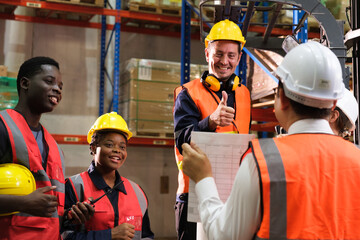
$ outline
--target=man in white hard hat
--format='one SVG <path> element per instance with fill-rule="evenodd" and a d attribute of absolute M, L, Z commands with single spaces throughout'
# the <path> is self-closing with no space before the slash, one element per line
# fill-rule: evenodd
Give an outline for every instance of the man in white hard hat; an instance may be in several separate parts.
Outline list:
<path fill-rule="evenodd" d="M 353 144 L 333 134 L 328 122 L 329 114 L 343 94 L 342 70 L 339 61 L 332 51 L 316 42 L 307 42 L 293 49 L 287 54 L 275 73 L 280 80 L 275 99 L 275 114 L 280 124 L 289 134 L 281 138 L 252 140 L 250 150 L 244 156 L 235 178 L 230 196 L 224 205 L 219 198 L 212 174 L 211 165 L 205 154 L 194 144 L 183 144 L 183 171 L 196 182 L 195 190 L 199 201 L 199 208 L 201 220 L 208 239 L 316 239 L 360 239 L 360 223 L 358 201 L 360 194 L 357 188 L 360 177 L 360 150 Z"/>
<path fill-rule="evenodd" d="M 358 113 L 359 109 L 357 101 L 353 94 L 349 90 L 345 89 L 345 93 L 343 98 L 342 98 L 337 101 L 336 108 L 332 111 L 329 122 L 334 134 L 338 135 L 344 138 L 348 138 L 352 131 L 354 131 L 356 126 L 355 123 L 358 117 Z"/>

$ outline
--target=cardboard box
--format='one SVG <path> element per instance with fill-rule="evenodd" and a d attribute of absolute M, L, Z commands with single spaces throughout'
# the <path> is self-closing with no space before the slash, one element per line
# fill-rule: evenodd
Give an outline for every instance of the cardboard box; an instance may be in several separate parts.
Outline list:
<path fill-rule="evenodd" d="M 127 5 L 136 4 L 144 5 L 153 6 L 158 6 L 159 4 L 159 0 L 128 0 L 128 1 Z"/>
<path fill-rule="evenodd" d="M 175 137 L 174 136 L 174 130 L 173 121 L 163 121 L 163 122 L 147 120 L 130 120 L 126 123 L 128 123 L 129 129 L 135 135 L 133 136 L 150 137 L 171 138 Z"/>
<path fill-rule="evenodd" d="M 180 0 L 159 0 L 160 6 L 163 7 L 181 8 L 182 6 L 182 1 Z"/>
<path fill-rule="evenodd" d="M 0 76 L 3 77 L 7 77 L 7 66 L 3 65 L 0 65 Z"/>
<path fill-rule="evenodd" d="M 124 102 L 120 103 L 120 108 L 121 115 L 125 118 L 129 120 L 143 119 L 144 120 L 167 121 L 173 121 L 173 115 L 172 113 L 173 103 L 168 103 L 152 101 L 144 101 L 131 100 Z"/>
<path fill-rule="evenodd" d="M 123 67 L 121 79 L 125 81 L 129 79 L 137 79 L 153 81 L 168 82 L 176 83 L 180 85 L 181 79 L 181 64 L 178 62 L 165 61 L 145 59 L 139 59 L 133 58 L 128 60 Z M 200 67 L 202 65 L 192 64 L 190 66 L 190 79 L 198 78 L 201 76 Z"/>
<path fill-rule="evenodd" d="M 173 103 L 174 99 L 174 89 L 179 85 L 176 83 L 172 83 L 152 81 L 137 79 L 130 79 L 129 81 L 121 85 L 120 86 L 121 93 L 120 99 L 124 101 L 125 100 L 138 100 L 157 101 L 168 102 Z"/>
<path fill-rule="evenodd" d="M 148 101 L 139 101 L 131 100 L 127 102 L 120 103 L 119 112 L 123 117 L 128 124 L 129 129 L 133 134 L 134 136 L 165 137 L 173 137 L 173 117 L 172 113 L 173 103 L 154 102 Z"/>
<path fill-rule="evenodd" d="M 66 3 L 80 5 L 86 6 L 103 7 L 104 7 L 104 0 L 45 0 L 49 2 Z"/>
<path fill-rule="evenodd" d="M 175 88 L 179 86 L 181 81 L 181 65 L 177 62 L 131 58 L 121 68 L 119 103 L 119 114 L 123 116 L 134 136 L 163 137 L 168 137 L 173 138 L 173 116 L 174 92 Z M 190 79 L 200 78 L 202 71 L 208 67 L 204 65 L 191 64 Z"/>
<path fill-rule="evenodd" d="M 19 72 L 9 72 L 8 70 L 7 75 L 7 77 L 10 78 L 15 78 L 16 80 L 18 73 Z"/>

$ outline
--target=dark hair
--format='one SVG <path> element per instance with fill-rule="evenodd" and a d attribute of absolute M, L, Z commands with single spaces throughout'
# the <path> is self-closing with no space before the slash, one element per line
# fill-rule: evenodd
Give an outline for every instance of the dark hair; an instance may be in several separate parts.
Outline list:
<path fill-rule="evenodd" d="M 20 92 L 20 81 L 23 77 L 30 78 L 36 74 L 40 73 L 42 70 L 41 66 L 44 65 L 52 65 L 56 67 L 60 70 L 60 68 L 58 62 L 53 59 L 52 58 L 39 56 L 40 57 L 36 57 L 26 60 L 20 67 L 17 78 L 17 87 L 18 95 Z"/>
<path fill-rule="evenodd" d="M 343 137 L 349 134 L 349 129 L 353 128 L 352 127 L 352 125 L 349 119 L 339 107 L 335 107 L 334 111 L 335 110 L 337 110 L 339 113 L 339 117 L 336 119 L 335 124 L 337 128 L 339 131 L 339 135 Z"/>
<path fill-rule="evenodd" d="M 114 130 L 115 129 L 105 129 L 103 130 L 95 131 L 92 136 L 90 144 L 90 154 L 93 155 L 94 153 L 92 151 L 92 146 L 94 146 L 98 145 L 101 141 L 108 133 L 115 132 L 120 134 L 124 136 L 127 145 L 128 142 L 127 137 L 123 132 Z"/>
<path fill-rule="evenodd" d="M 294 112 L 298 115 L 300 115 L 307 118 L 322 119 L 330 115 L 331 113 L 331 108 L 322 109 L 308 106 L 297 102 L 289 98 L 288 97 L 290 104 L 294 110 Z M 280 80 L 278 88 L 284 89 L 283 83 Z M 279 96 L 279 91 L 276 92 L 277 96 Z"/>

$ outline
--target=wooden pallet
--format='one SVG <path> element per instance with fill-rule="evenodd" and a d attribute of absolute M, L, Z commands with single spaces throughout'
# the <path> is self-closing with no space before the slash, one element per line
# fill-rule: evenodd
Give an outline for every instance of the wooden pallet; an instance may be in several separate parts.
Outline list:
<path fill-rule="evenodd" d="M 48 2 L 54 2 L 61 3 L 72 4 L 85 6 L 98 7 L 104 7 L 104 0 L 45 0 Z"/>
<path fill-rule="evenodd" d="M 143 12 L 155 14 L 169 15 L 172 16 L 181 16 L 181 8 L 167 7 L 161 6 L 163 7 L 147 5 L 139 4 L 129 3 L 129 10 L 132 11 Z"/>
<path fill-rule="evenodd" d="M 173 126 L 173 122 L 165 121 L 164 122 L 158 121 L 153 121 L 133 120 L 129 120 L 127 121 L 129 129 L 133 134 L 133 136 L 143 137 L 162 138 L 172 138 L 174 137 Z"/>
<path fill-rule="evenodd" d="M 90 20 L 94 15 L 90 14 L 76 13 L 67 12 L 59 11 L 53 11 L 46 9 L 35 9 L 35 15 L 38 17 L 42 17 L 59 19 L 68 20 L 84 21 L 86 22 Z"/>
<path fill-rule="evenodd" d="M 172 132 L 165 133 L 164 131 L 163 133 L 157 132 L 147 132 L 137 131 L 133 131 L 133 136 L 140 137 L 144 137 L 161 138 L 174 138 L 174 133 Z"/>

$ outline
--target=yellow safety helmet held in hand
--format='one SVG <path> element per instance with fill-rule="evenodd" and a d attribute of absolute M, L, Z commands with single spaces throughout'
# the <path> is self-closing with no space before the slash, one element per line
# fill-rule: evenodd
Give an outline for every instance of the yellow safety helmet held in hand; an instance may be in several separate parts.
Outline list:
<path fill-rule="evenodd" d="M 0 194 L 7 195 L 16 195 L 20 196 L 29 194 L 36 190 L 36 183 L 33 175 L 28 168 L 22 165 L 13 163 L 6 163 L 4 164 L 0 164 Z M 13 212 L 11 213 L 0 214 L 0 216 L 10 215 L 18 212 Z"/>
<path fill-rule="evenodd" d="M 124 119 L 119 115 L 115 112 L 110 112 L 112 113 L 107 113 L 100 116 L 95 122 L 91 128 L 88 133 L 87 138 L 88 143 L 91 143 L 92 136 L 95 131 L 107 129 L 113 129 L 122 132 L 126 135 L 128 140 L 132 137 L 132 133 L 128 130 L 128 127 Z"/>
<path fill-rule="evenodd" d="M 241 43 L 241 51 L 244 45 L 245 45 L 246 41 L 238 25 L 231 21 L 227 19 L 226 20 L 220 21 L 215 24 L 211 29 L 209 34 L 208 35 L 205 39 L 205 45 L 206 49 L 208 47 L 208 43 L 213 41 L 220 40 L 227 40 L 236 41 Z"/>

